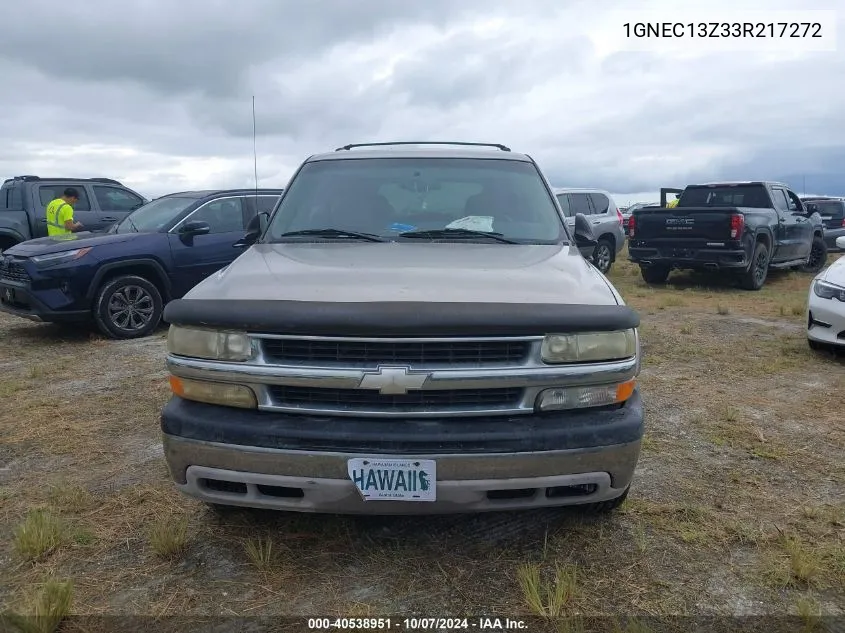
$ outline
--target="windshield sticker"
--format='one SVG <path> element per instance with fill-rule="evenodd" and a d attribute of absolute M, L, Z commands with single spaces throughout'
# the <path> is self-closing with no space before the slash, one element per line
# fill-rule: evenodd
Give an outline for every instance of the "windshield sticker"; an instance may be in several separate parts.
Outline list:
<path fill-rule="evenodd" d="M 468 216 L 450 223 L 445 227 L 448 229 L 461 229 L 486 232 L 494 232 L 493 225 L 494 218 L 490 216 Z"/>
<path fill-rule="evenodd" d="M 395 232 L 406 232 L 416 230 L 417 226 L 407 224 L 399 223 L 398 222 L 393 224 L 389 228 L 389 230 Z"/>

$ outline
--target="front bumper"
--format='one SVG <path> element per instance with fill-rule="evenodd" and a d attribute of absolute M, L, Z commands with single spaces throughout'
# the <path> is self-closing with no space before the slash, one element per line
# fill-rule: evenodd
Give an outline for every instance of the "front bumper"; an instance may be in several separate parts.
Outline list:
<path fill-rule="evenodd" d="M 332 418 L 239 410 L 190 402 L 174 397 L 164 408 L 161 418 L 165 455 L 173 479 L 183 493 L 210 503 L 293 511 L 350 514 L 440 514 L 535 508 L 597 502 L 619 497 L 630 484 L 638 458 L 644 426 L 642 401 L 638 392 L 621 408 L 525 416 L 502 416 L 485 419 L 387 419 Z M 435 502 L 364 501 L 347 474 L 347 461 L 356 457 L 435 459 L 438 466 Z"/>
<path fill-rule="evenodd" d="M 87 310 L 54 310 L 38 297 L 38 293 L 32 291 L 28 284 L 0 281 L 0 311 L 8 314 L 38 322 L 78 322 L 87 320 L 91 313 Z"/>
<path fill-rule="evenodd" d="M 807 336 L 810 340 L 829 345 L 845 346 L 845 303 L 835 299 L 824 299 L 815 295 L 811 287 L 809 293 L 807 323 Z"/>

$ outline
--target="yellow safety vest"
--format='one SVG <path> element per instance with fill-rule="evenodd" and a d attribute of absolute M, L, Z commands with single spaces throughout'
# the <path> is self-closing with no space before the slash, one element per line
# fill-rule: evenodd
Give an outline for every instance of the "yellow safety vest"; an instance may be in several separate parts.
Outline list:
<path fill-rule="evenodd" d="M 668 202 L 667 204 L 667 208 L 673 208 L 677 206 L 678 205 L 679 199 L 675 199 L 673 200 Z"/>
<path fill-rule="evenodd" d="M 70 230 L 65 227 L 65 221 L 72 218 L 73 211 L 71 206 L 60 197 L 51 201 L 46 208 L 47 230 L 48 236 L 52 236 L 72 234 Z M 63 210 L 66 217 L 62 220 Z M 71 212 L 69 217 L 67 211 Z"/>

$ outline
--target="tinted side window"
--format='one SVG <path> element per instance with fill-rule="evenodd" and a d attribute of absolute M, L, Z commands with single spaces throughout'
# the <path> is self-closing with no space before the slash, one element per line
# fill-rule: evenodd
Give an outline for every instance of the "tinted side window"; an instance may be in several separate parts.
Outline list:
<path fill-rule="evenodd" d="M 256 211 L 258 213 L 262 212 L 271 213 L 280 196 L 271 196 L 264 195 L 256 197 L 255 201 Z"/>
<path fill-rule="evenodd" d="M 785 193 L 782 189 L 774 188 L 772 190 L 773 199 L 776 209 L 786 212 L 789 210 L 789 205 L 788 200 Z"/>
<path fill-rule="evenodd" d="M 595 214 L 605 214 L 609 212 L 610 200 L 604 194 L 598 193 L 590 193 L 589 196 L 592 202 Z"/>
<path fill-rule="evenodd" d="M 243 198 L 223 198 L 207 203 L 189 217 L 188 221 L 199 221 L 208 223 L 211 228 L 210 234 L 233 232 L 245 231 Z"/>
<path fill-rule="evenodd" d="M 143 200 L 139 197 L 126 191 L 113 187 L 93 186 L 94 194 L 101 209 L 105 210 L 124 211 L 131 211 L 141 206 Z"/>
<path fill-rule="evenodd" d="M 40 185 L 38 191 L 40 204 L 44 208 L 53 200 L 62 196 L 64 191 L 67 187 L 73 185 L 55 185 Z M 86 189 L 82 186 L 74 186 L 79 194 L 79 199 L 77 203 L 73 208 L 77 211 L 90 211 L 91 208 Z"/>
<path fill-rule="evenodd" d="M 583 193 L 570 193 L 571 211 L 573 217 L 578 213 L 589 215 L 592 213 L 588 198 L 589 194 Z"/>
<path fill-rule="evenodd" d="M 557 198 L 562 210 L 564 217 L 572 217 L 572 214 L 570 206 L 569 198 L 567 194 L 557 194 Z"/>

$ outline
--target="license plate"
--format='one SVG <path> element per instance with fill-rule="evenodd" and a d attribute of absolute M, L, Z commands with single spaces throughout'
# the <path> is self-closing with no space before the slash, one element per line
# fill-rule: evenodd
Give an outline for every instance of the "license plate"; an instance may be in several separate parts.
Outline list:
<path fill-rule="evenodd" d="M 436 501 L 436 462 L 432 460 L 412 460 L 355 458 L 348 460 L 348 474 L 365 501 L 383 500 L 406 501 Z"/>

